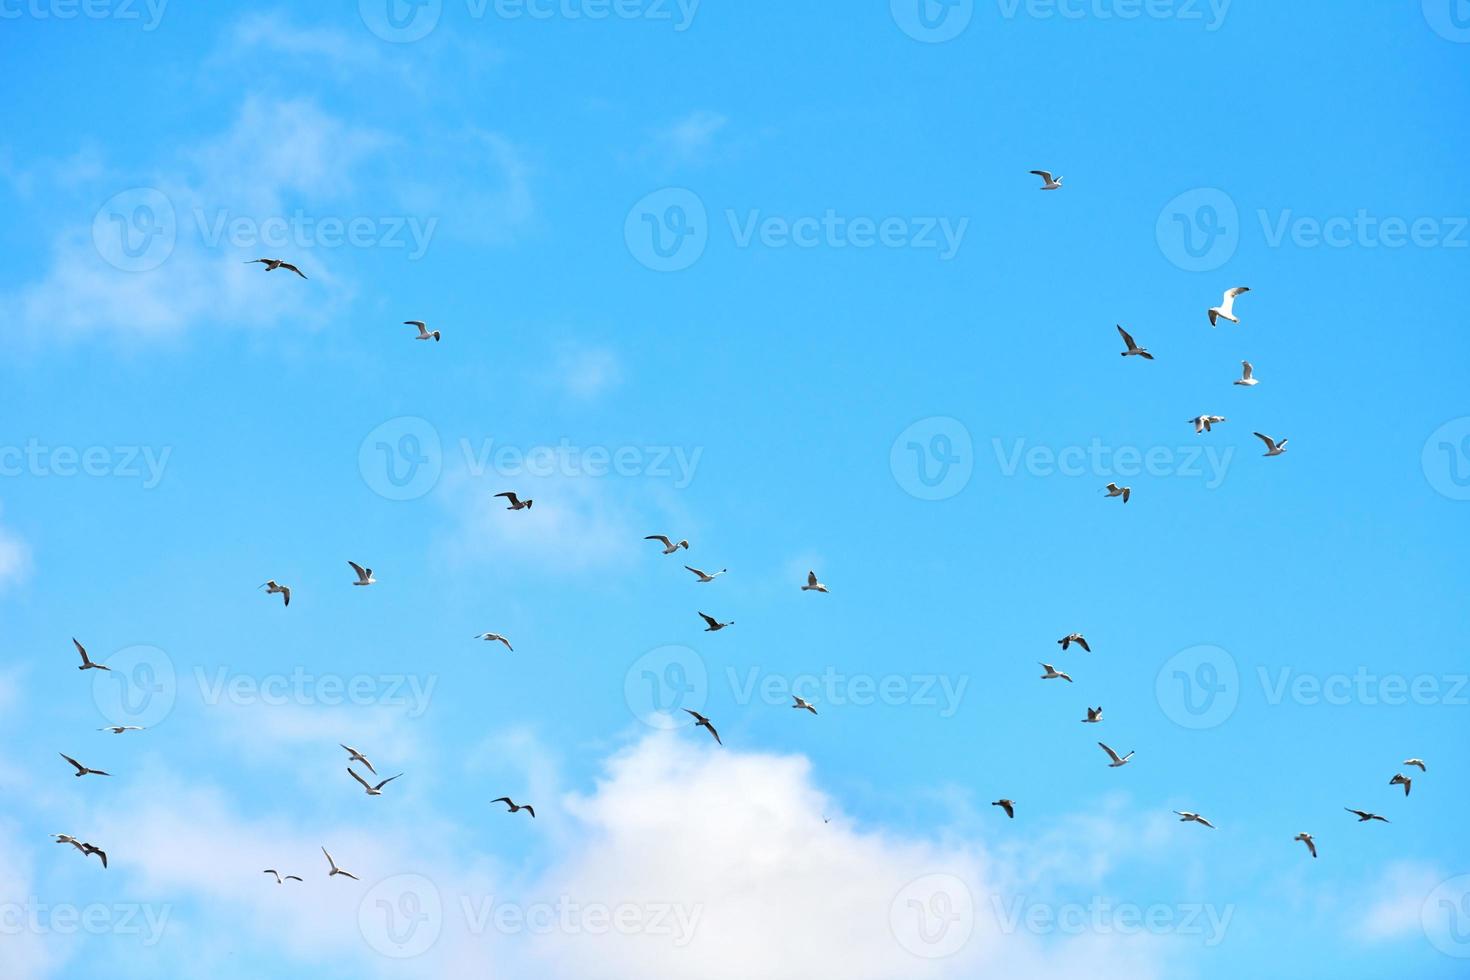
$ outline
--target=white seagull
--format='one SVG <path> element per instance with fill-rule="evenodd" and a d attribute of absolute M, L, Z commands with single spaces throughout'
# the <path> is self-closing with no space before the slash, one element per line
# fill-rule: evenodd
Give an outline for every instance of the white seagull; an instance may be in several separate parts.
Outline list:
<path fill-rule="evenodd" d="M 1042 170 L 1033 170 L 1029 172 L 1041 178 L 1043 182 L 1043 186 L 1039 190 L 1047 191 L 1061 189 L 1063 178 L 1059 177 L 1053 178 L 1052 174 L 1048 171 Z"/>
<path fill-rule="evenodd" d="M 359 880 L 356 875 L 339 868 L 330 854 L 326 851 L 325 846 L 321 848 L 328 861 L 330 866 L 329 877 L 340 875 L 348 877 L 354 880 Z"/>
<path fill-rule="evenodd" d="M 281 259 L 269 258 L 261 258 L 254 260 L 247 260 L 244 264 L 262 263 L 265 267 L 264 271 L 271 272 L 283 268 L 296 274 L 305 280 L 307 278 L 298 267 Z"/>
<path fill-rule="evenodd" d="M 494 496 L 498 498 L 505 498 L 508 503 L 507 510 L 513 510 L 530 509 L 534 501 L 530 499 L 522 501 L 514 491 L 508 491 L 495 494 Z"/>
<path fill-rule="evenodd" d="M 100 731 L 108 731 L 114 734 L 119 734 L 130 731 L 140 731 L 145 729 L 141 726 L 113 725 L 97 729 Z"/>
<path fill-rule="evenodd" d="M 513 814 L 525 809 L 533 819 L 536 815 L 533 806 L 528 804 L 519 805 L 515 803 L 508 797 L 502 797 L 491 801 L 492 803 L 497 802 L 503 802 L 507 804 L 509 813 Z"/>
<path fill-rule="evenodd" d="M 440 341 L 441 335 L 440 330 L 428 331 L 425 322 L 416 320 L 404 321 L 404 325 L 410 325 L 415 326 L 418 330 L 418 336 L 414 339 L 421 340 L 432 340 L 436 342 Z"/>
<path fill-rule="evenodd" d="M 1187 421 L 1194 425 L 1196 434 L 1212 431 L 1212 426 L 1227 421 L 1225 417 L 1214 415 L 1199 415 Z"/>
<path fill-rule="evenodd" d="M 1153 355 L 1143 348 L 1138 347 L 1130 334 L 1121 327 L 1121 325 L 1115 325 L 1118 331 L 1124 341 L 1127 348 L 1120 356 L 1140 356 L 1148 360 L 1154 360 Z"/>
<path fill-rule="evenodd" d="M 793 695 L 794 703 L 791 707 L 794 709 L 805 709 L 816 716 L 817 712 L 812 704 L 799 696 Z"/>
<path fill-rule="evenodd" d="M 1267 436 L 1259 432 L 1252 433 L 1264 442 L 1267 448 L 1267 452 L 1262 455 L 1267 456 L 1277 456 L 1283 454 L 1286 450 L 1286 445 L 1289 440 L 1283 438 L 1278 442 Z"/>
<path fill-rule="evenodd" d="M 1115 768 L 1125 765 L 1134 754 L 1132 750 L 1124 756 L 1120 757 L 1112 748 L 1101 742 L 1097 743 L 1107 754 L 1111 760 L 1109 767 Z"/>
<path fill-rule="evenodd" d="M 1082 634 L 1073 632 L 1056 641 L 1061 647 L 1063 651 L 1067 650 L 1071 644 L 1077 644 L 1086 652 L 1091 653 L 1090 646 Z"/>
<path fill-rule="evenodd" d="M 277 885 L 283 884 L 283 880 L 294 880 L 300 883 L 303 879 L 301 877 L 293 875 L 286 875 L 283 877 L 276 869 L 264 869 L 262 873 L 274 875 Z"/>
<path fill-rule="evenodd" d="M 77 669 L 82 670 L 92 669 L 109 670 L 111 669 L 104 665 L 95 663 L 91 661 L 85 648 L 73 637 L 73 642 L 82 659 L 82 665 Z"/>
<path fill-rule="evenodd" d="M 107 855 L 103 850 L 89 843 L 80 841 L 69 835 L 60 834 L 54 835 L 57 843 L 70 844 L 85 856 L 97 854 L 105 870 L 108 863 Z"/>
<path fill-rule="evenodd" d="M 402 773 L 396 775 L 382 780 L 375 785 L 369 784 L 357 773 L 349 765 L 346 770 L 353 778 L 361 784 L 369 796 L 378 796 L 382 795 L 381 791 L 383 786 L 395 779 L 400 777 Z"/>
<path fill-rule="evenodd" d="M 1376 820 L 1387 823 L 1387 819 L 1379 815 L 1369 812 L 1347 807 L 1344 807 L 1345 810 L 1358 816 L 1360 822 L 1366 822 Z"/>
<path fill-rule="evenodd" d="M 1239 286 L 1227 290 L 1224 294 L 1221 304 L 1208 310 L 1208 315 L 1212 328 L 1216 325 L 1218 317 L 1238 324 L 1239 320 L 1233 315 L 1233 305 L 1235 298 L 1244 293 L 1249 291 L 1249 287 Z"/>
<path fill-rule="evenodd" d="M 280 585 L 274 580 L 269 580 L 258 587 L 266 589 L 268 595 L 279 594 L 283 595 L 283 606 L 289 606 L 291 595 L 291 590 L 289 586 Z"/>
<path fill-rule="evenodd" d="M 376 583 L 376 579 L 373 576 L 373 570 L 370 568 L 366 568 L 350 560 L 347 562 L 353 569 L 357 576 L 357 581 L 352 584 L 355 586 L 368 586 Z"/>
<path fill-rule="evenodd" d="M 339 742 L 339 746 L 348 752 L 350 757 L 350 762 L 357 762 L 361 764 L 376 776 L 376 771 L 370 761 L 364 755 L 354 748 L 353 748 Z"/>
<path fill-rule="evenodd" d="M 1405 759 L 1402 764 L 1406 766 L 1415 766 L 1421 769 L 1421 773 L 1427 771 L 1426 765 L 1422 759 L 1416 758 Z"/>
<path fill-rule="evenodd" d="M 1412 779 L 1402 774 L 1396 774 L 1390 781 L 1390 785 L 1403 785 L 1405 797 L 1409 795 L 1412 783 Z"/>
<path fill-rule="evenodd" d="M 1249 361 L 1242 361 L 1242 377 L 1233 382 L 1234 385 L 1243 386 L 1255 386 L 1259 381 L 1253 377 L 1253 367 Z"/>
<path fill-rule="evenodd" d="M 1213 824 L 1205 818 L 1199 814 L 1187 811 L 1172 811 L 1180 816 L 1182 822 L 1194 822 L 1209 828 L 1215 829 Z"/>
<path fill-rule="evenodd" d="M 697 576 L 699 583 L 706 583 L 711 582 L 717 577 L 726 573 L 728 569 L 721 569 L 717 572 L 707 573 L 699 569 L 686 565 L 685 568 Z"/>
<path fill-rule="evenodd" d="M 809 571 L 806 584 L 801 587 L 801 591 L 814 591 L 824 593 L 828 593 L 828 588 L 823 584 L 819 582 L 814 571 Z"/>
<path fill-rule="evenodd" d="M 686 550 L 690 547 L 688 540 L 681 540 L 677 542 L 673 542 L 668 536 L 660 534 L 645 536 L 644 540 L 651 540 L 661 542 L 664 547 L 662 553 L 666 555 L 675 553 L 678 549 L 682 548 Z"/>
<path fill-rule="evenodd" d="M 1055 679 L 1059 678 L 1072 683 L 1072 678 L 1064 672 L 1056 671 L 1052 665 L 1043 662 L 1039 662 L 1046 672 L 1044 675 L 1041 675 L 1041 679 Z"/>
<path fill-rule="evenodd" d="M 1305 843 L 1313 858 L 1317 858 L 1317 852 L 1313 837 L 1310 833 L 1301 832 L 1292 839 Z"/>
<path fill-rule="evenodd" d="M 1103 708 L 1100 706 L 1094 709 L 1090 707 L 1086 708 L 1087 717 L 1081 720 L 1084 723 L 1100 723 L 1103 719 Z"/>
<path fill-rule="evenodd" d="M 74 775 L 79 778 L 89 774 L 105 776 L 111 776 L 108 772 L 89 768 L 63 753 L 58 753 L 77 770 Z"/>
<path fill-rule="evenodd" d="M 478 635 L 474 638 L 489 642 L 500 642 L 505 645 L 507 649 L 513 652 L 513 647 L 506 637 L 497 633 L 490 632 L 486 632 Z"/>
<path fill-rule="evenodd" d="M 1129 501 L 1131 494 L 1131 487 L 1119 487 L 1114 483 L 1110 483 L 1104 488 L 1108 497 L 1117 497 L 1121 496 L 1125 504 Z"/>

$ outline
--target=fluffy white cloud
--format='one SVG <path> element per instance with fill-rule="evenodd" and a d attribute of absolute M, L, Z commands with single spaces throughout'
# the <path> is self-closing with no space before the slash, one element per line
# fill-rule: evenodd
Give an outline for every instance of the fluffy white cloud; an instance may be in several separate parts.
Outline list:
<path fill-rule="evenodd" d="M 31 562 L 29 547 L 22 539 L 4 527 L 0 525 L 0 591 L 11 585 L 23 580 L 29 571 Z"/>

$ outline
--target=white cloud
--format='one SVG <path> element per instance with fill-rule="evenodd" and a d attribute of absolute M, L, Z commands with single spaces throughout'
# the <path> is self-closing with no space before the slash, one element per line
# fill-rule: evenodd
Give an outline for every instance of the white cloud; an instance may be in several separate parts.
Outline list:
<path fill-rule="evenodd" d="M 1448 875 L 1440 869 L 1419 862 L 1399 861 L 1391 864 L 1384 870 L 1378 881 L 1355 891 L 1359 895 L 1375 897 L 1354 933 L 1372 941 L 1392 940 L 1407 935 L 1422 935 L 1422 909 L 1427 898 Z"/>
<path fill-rule="evenodd" d="M 618 386 L 623 380 L 623 367 L 620 359 L 613 350 L 602 347 L 594 347 L 575 344 L 566 344 L 561 347 L 557 353 L 552 375 L 554 382 L 571 396 L 579 399 L 590 400 Z"/>
<path fill-rule="evenodd" d="M 31 564 L 31 555 L 29 547 L 26 542 L 3 526 L 0 526 L 0 591 L 23 580 L 29 572 Z"/>
<path fill-rule="evenodd" d="M 652 154 L 668 167 L 686 166 L 701 163 L 708 157 L 716 136 L 728 123 L 728 118 L 719 113 L 707 110 L 695 110 L 655 134 Z"/>

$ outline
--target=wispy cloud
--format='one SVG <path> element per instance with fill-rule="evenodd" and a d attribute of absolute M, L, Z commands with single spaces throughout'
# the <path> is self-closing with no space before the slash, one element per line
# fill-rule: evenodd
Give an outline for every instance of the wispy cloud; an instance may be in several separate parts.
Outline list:
<path fill-rule="evenodd" d="M 31 552 L 27 543 L 13 532 L 0 525 L 0 591 L 23 580 L 29 572 L 31 564 Z"/>

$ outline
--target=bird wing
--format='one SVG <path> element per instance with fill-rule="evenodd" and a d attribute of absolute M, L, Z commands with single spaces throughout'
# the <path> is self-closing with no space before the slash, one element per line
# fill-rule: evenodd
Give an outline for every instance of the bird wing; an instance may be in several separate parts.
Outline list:
<path fill-rule="evenodd" d="M 506 498 L 511 504 L 515 504 L 519 502 L 518 498 L 515 492 L 503 492 L 493 495 L 496 497 Z"/>
<path fill-rule="evenodd" d="M 503 643 L 507 648 L 509 650 L 513 652 L 513 648 L 509 641 L 503 636 L 497 636 L 493 639 Z"/>
<path fill-rule="evenodd" d="M 354 569 L 360 580 L 364 580 L 368 577 L 368 573 L 365 568 L 350 560 L 347 563 Z"/>
<path fill-rule="evenodd" d="M 293 875 L 286 875 L 284 880 L 295 880 L 302 883 L 303 879 L 299 876 Z"/>
<path fill-rule="evenodd" d="M 709 626 L 714 627 L 719 625 L 717 620 L 701 612 L 698 614 L 706 621 Z"/>
<path fill-rule="evenodd" d="M 287 269 L 295 273 L 303 279 L 307 278 L 298 267 L 290 263 L 282 262 L 279 267 Z"/>
<path fill-rule="evenodd" d="M 693 567 L 685 565 L 685 568 L 702 579 L 705 579 L 710 577 L 703 571 Z"/>
<path fill-rule="evenodd" d="M 1308 837 L 1304 842 L 1305 842 L 1312 856 L 1315 858 L 1317 857 L 1317 852 L 1314 841 Z"/>
<path fill-rule="evenodd" d="M 281 877 L 278 871 L 271 869 L 264 869 L 261 873 L 272 874 L 276 879 L 278 884 L 281 883 Z"/>
<path fill-rule="evenodd" d="M 1236 297 L 1246 292 L 1250 291 L 1250 287 L 1241 286 L 1239 287 L 1234 287 L 1226 291 L 1224 295 L 1224 302 L 1228 304 Z"/>
<path fill-rule="evenodd" d="M 521 808 L 524 809 L 534 818 L 536 815 L 533 806 L 529 805 L 525 805 Z"/>
<path fill-rule="evenodd" d="M 1029 172 L 1040 177 L 1046 182 L 1049 183 L 1053 183 L 1053 178 L 1050 172 L 1042 170 L 1033 170 Z"/>
<path fill-rule="evenodd" d="M 81 657 L 84 664 L 90 663 L 90 662 L 86 649 L 73 637 L 73 642 Z"/>
<path fill-rule="evenodd" d="M 349 765 L 347 768 L 347 772 L 366 789 L 371 789 L 372 787 L 358 774 Z"/>
<path fill-rule="evenodd" d="M 505 802 L 509 806 L 514 806 L 513 802 L 507 797 L 501 797 L 495 799 L 491 801 L 492 803 L 497 802 Z"/>
<path fill-rule="evenodd" d="M 388 783 L 398 778 L 403 774 L 401 773 L 394 776 L 386 778 L 378 783 L 374 788 L 380 790 Z"/>
<path fill-rule="evenodd" d="M 336 869 L 337 874 L 348 877 L 356 881 L 360 879 L 355 875 L 349 872 L 340 869 Z"/>
<path fill-rule="evenodd" d="M 87 771 L 85 767 L 76 760 L 68 756 L 63 753 L 59 753 L 62 757 L 78 770 L 79 773 L 83 773 Z"/>
<path fill-rule="evenodd" d="M 813 586 L 819 584 L 816 576 L 814 570 L 808 572 L 808 585 Z"/>
<path fill-rule="evenodd" d="M 718 744 L 722 745 L 722 741 L 715 727 L 706 719 L 706 720 L 702 722 L 703 726 L 707 728 Z"/>
<path fill-rule="evenodd" d="M 426 325 L 425 321 L 411 320 L 409 321 L 404 321 L 404 325 L 412 325 L 419 329 L 423 333 L 426 329 Z"/>
<path fill-rule="evenodd" d="M 336 865 L 330 854 L 326 850 L 324 846 L 321 848 L 333 871 L 338 870 Z"/>
<path fill-rule="evenodd" d="M 1117 753 L 1104 743 L 1099 742 L 1098 744 L 1114 762 L 1121 761 Z"/>
<path fill-rule="evenodd" d="M 1090 647 L 1087 642 L 1081 635 L 1076 636 L 1074 641 L 1086 652 L 1090 653 Z"/>
<path fill-rule="evenodd" d="M 1196 815 L 1195 821 L 1211 829 L 1215 829 L 1213 824 L 1204 817 Z"/>
<path fill-rule="evenodd" d="M 698 721 L 702 721 L 706 720 L 703 716 L 696 711 L 690 709 L 684 708 L 685 711 L 693 716 Z"/>
<path fill-rule="evenodd" d="M 1129 350 L 1137 349 L 1133 339 L 1130 334 L 1119 325 L 1116 325 L 1118 331 Z"/>
<path fill-rule="evenodd" d="M 1269 437 L 1259 432 L 1254 432 L 1253 434 L 1264 442 L 1269 450 L 1274 450 L 1277 448 L 1277 444 Z"/>
<path fill-rule="evenodd" d="M 1242 361 L 1243 369 L 1243 380 L 1249 380 L 1252 378 L 1253 370 L 1251 363 L 1247 361 Z"/>
<path fill-rule="evenodd" d="M 108 860 L 106 852 L 101 849 L 91 845 L 86 845 L 90 849 L 84 852 L 87 854 L 97 854 L 105 870 L 108 866 Z"/>
<path fill-rule="evenodd" d="M 674 547 L 671 541 L 667 536 L 659 534 L 646 536 L 644 540 L 653 540 L 660 541 L 667 548 Z"/>

